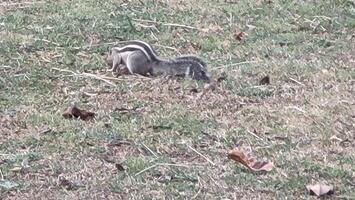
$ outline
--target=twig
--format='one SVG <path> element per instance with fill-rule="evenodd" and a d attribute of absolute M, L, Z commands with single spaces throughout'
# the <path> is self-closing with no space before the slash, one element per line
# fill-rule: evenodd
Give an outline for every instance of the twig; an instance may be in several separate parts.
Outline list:
<path fill-rule="evenodd" d="M 217 183 L 216 180 L 215 180 L 209 175 L 207 175 L 217 187 L 221 188 L 226 189 L 225 187 L 220 184 Z"/>
<path fill-rule="evenodd" d="M 138 21 L 143 22 L 153 23 L 160 24 L 164 26 L 172 26 L 184 28 L 191 29 L 200 30 L 197 28 L 192 26 L 180 24 L 172 23 L 166 23 L 158 21 L 147 20 L 143 19 L 134 19 L 134 18 L 130 20 L 134 21 Z"/>
<path fill-rule="evenodd" d="M 70 70 L 66 69 L 52 68 L 53 69 L 58 71 L 62 71 L 71 73 L 77 76 L 85 76 L 93 78 L 99 80 L 103 81 L 108 84 L 113 86 L 116 87 L 116 85 L 110 81 L 109 81 L 104 78 L 94 74 L 88 73 L 82 73 L 80 74 Z"/>
<path fill-rule="evenodd" d="M 0 6 L 11 6 L 26 5 L 30 5 L 39 4 L 43 4 L 47 2 L 41 1 L 38 2 L 27 2 L 13 3 L 1 3 Z"/>
<path fill-rule="evenodd" d="M 140 23 L 134 22 L 137 23 L 135 24 L 144 28 L 152 28 L 156 30 L 157 30 L 156 26 L 152 25 L 145 25 Z"/>
<path fill-rule="evenodd" d="M 168 46 L 156 44 L 153 44 L 153 46 L 162 47 L 163 48 L 172 50 L 178 52 L 180 54 L 179 50 L 175 48 Z"/>
<path fill-rule="evenodd" d="M 166 26 L 178 27 L 190 29 L 200 30 L 198 28 L 186 25 L 171 23 L 166 23 L 161 25 Z"/>
<path fill-rule="evenodd" d="M 115 45 L 120 44 L 127 43 L 127 41 L 118 41 L 116 42 L 110 42 L 97 44 L 91 45 L 87 45 L 79 47 L 79 46 L 75 47 L 71 47 L 69 48 L 78 49 L 83 49 L 87 48 L 96 47 L 110 45 Z"/>
<path fill-rule="evenodd" d="M 53 44 L 59 47 L 62 46 L 58 43 L 54 42 L 44 39 L 36 39 L 36 41 L 42 41 L 48 43 Z"/>
<path fill-rule="evenodd" d="M 154 23 L 162 23 L 160 22 L 150 20 L 140 19 L 135 19 L 133 18 L 130 20 L 135 21 L 145 22 Z"/>
<path fill-rule="evenodd" d="M 6 66 L 0 66 L 3 68 L 7 68 L 12 69 L 13 67 L 5 65 Z"/>
<path fill-rule="evenodd" d="M 288 77 L 290 80 L 302 86 L 306 86 L 304 84 L 298 81 L 297 80 L 290 77 Z"/>
<path fill-rule="evenodd" d="M 212 70 L 215 70 L 220 69 L 228 67 L 236 66 L 245 64 L 256 63 L 261 62 L 259 61 L 245 61 L 243 62 L 235 63 L 219 66 L 221 67 L 217 67 Z"/>
<path fill-rule="evenodd" d="M 248 134 L 249 133 L 260 140 L 262 140 L 262 138 L 261 138 L 257 135 L 251 131 L 247 130 Z"/>
<path fill-rule="evenodd" d="M 152 154 L 157 158 L 158 156 L 147 146 L 142 142 L 141 144 Z"/>
<path fill-rule="evenodd" d="M 187 144 L 188 148 L 189 148 L 196 153 L 202 157 L 207 161 L 214 166 L 217 165 L 215 163 L 205 156 L 192 147 L 188 145 Z"/>
<path fill-rule="evenodd" d="M 190 199 L 196 199 L 200 193 L 201 192 L 201 188 L 199 188 L 198 192 Z"/>
<path fill-rule="evenodd" d="M 145 172 L 146 171 L 147 171 L 158 166 L 159 166 L 159 164 L 155 164 L 151 166 L 147 168 L 146 168 L 135 174 L 135 176 L 137 176 Z"/>
<path fill-rule="evenodd" d="M 94 74 L 86 73 L 82 73 L 82 75 L 94 78 L 105 82 L 108 84 L 112 85 L 112 86 L 116 87 L 117 86 L 113 83 L 101 77 Z"/>
<path fill-rule="evenodd" d="M 189 168 L 189 166 L 185 165 L 178 164 L 162 163 L 159 163 L 155 164 L 147 168 L 146 168 L 135 174 L 135 176 L 137 176 L 145 172 L 146 171 L 147 171 L 158 166 L 171 166 L 182 167 Z"/>
<path fill-rule="evenodd" d="M 190 199 L 196 199 L 199 194 L 200 194 L 201 190 L 201 182 L 199 176 L 197 178 L 198 180 L 199 188 L 198 192 Z"/>
<path fill-rule="evenodd" d="M 67 72 L 71 73 L 75 75 L 79 75 L 79 74 L 73 71 L 67 69 L 53 68 L 52 69 L 63 72 Z"/>

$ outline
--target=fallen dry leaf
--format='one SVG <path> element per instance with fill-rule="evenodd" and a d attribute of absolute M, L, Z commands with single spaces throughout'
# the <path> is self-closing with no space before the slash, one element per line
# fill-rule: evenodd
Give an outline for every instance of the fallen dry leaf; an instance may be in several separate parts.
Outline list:
<path fill-rule="evenodd" d="M 118 163 L 115 164 L 116 169 L 120 171 L 124 171 L 125 170 L 122 164 Z"/>
<path fill-rule="evenodd" d="M 260 85 L 269 85 L 270 83 L 270 77 L 268 76 L 266 76 L 262 78 L 259 82 Z"/>
<path fill-rule="evenodd" d="M 311 195 L 315 195 L 319 197 L 321 196 L 334 194 L 334 191 L 333 186 L 331 186 L 320 184 L 317 184 L 313 185 L 307 185 L 306 187 L 308 191 L 309 191 Z"/>
<path fill-rule="evenodd" d="M 82 110 L 74 106 L 73 107 L 69 107 L 62 115 L 63 117 L 67 119 L 74 118 L 79 118 L 85 121 L 93 119 L 95 117 L 95 113 Z"/>
<path fill-rule="evenodd" d="M 243 32 L 235 32 L 237 33 L 233 33 L 235 34 L 233 35 L 236 40 L 241 41 L 246 34 Z"/>
<path fill-rule="evenodd" d="M 193 88 L 191 90 L 190 88 L 190 93 L 198 93 L 199 92 L 198 89 L 194 88 Z"/>
<path fill-rule="evenodd" d="M 272 162 L 260 161 L 254 161 L 246 156 L 245 154 L 237 149 L 233 149 L 235 150 L 231 150 L 228 154 L 228 158 L 229 158 L 238 162 L 242 164 L 253 171 L 271 171 L 273 167 L 273 163 Z"/>

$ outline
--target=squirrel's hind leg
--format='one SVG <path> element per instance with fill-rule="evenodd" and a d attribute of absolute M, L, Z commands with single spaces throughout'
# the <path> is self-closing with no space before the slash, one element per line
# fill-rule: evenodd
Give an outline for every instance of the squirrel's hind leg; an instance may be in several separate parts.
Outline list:
<path fill-rule="evenodd" d="M 139 51 L 134 51 L 127 57 L 127 61 L 126 66 L 131 74 L 135 74 L 146 75 L 151 72 L 152 68 L 152 65 L 150 61 L 143 52 Z"/>

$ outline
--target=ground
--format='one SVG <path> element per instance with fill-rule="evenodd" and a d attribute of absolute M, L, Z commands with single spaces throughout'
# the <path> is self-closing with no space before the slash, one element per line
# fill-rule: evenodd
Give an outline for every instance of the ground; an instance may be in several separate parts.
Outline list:
<path fill-rule="evenodd" d="M 140 1 L 130 0 L 120 1 L 70 0 L 52 1 L 5 1 L 0 2 L 0 199 L 269 199 L 305 199 L 312 198 L 305 189 L 308 184 L 322 183 L 335 186 L 333 198 L 350 199 L 355 197 L 355 0 L 309 1 L 284 0 L 194 1 Z M 116 78 L 107 72 L 103 54 L 116 42 L 137 38 L 151 43 L 162 56 L 176 56 L 182 54 L 197 54 L 205 60 L 216 82 L 214 90 L 197 81 L 166 77 L 121 76 Z M 256 158 L 273 162 L 275 167 L 269 172 L 253 172 L 228 158 L 227 153 L 235 147 Z M 72 105 L 97 113 L 94 121 L 71 120 L 63 118 L 62 113 Z M 260 79 L 270 77 L 270 84 L 260 84 Z"/>

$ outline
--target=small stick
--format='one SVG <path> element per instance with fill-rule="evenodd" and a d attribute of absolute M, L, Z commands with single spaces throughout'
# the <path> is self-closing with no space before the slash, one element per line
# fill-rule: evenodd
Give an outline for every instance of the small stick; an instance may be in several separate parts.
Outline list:
<path fill-rule="evenodd" d="M 178 52 L 180 54 L 179 50 L 173 47 L 162 45 L 157 44 L 153 44 L 153 46 L 162 47 L 163 48 L 172 50 Z"/>
<path fill-rule="evenodd" d="M 215 180 L 209 175 L 207 175 L 217 187 L 221 188 L 226 189 L 226 188 L 216 182 L 216 180 Z"/>
<path fill-rule="evenodd" d="M 202 157 L 207 161 L 214 166 L 217 165 L 215 163 L 205 156 L 199 152 L 195 149 L 188 145 L 187 144 L 188 148 L 189 148 L 196 153 Z"/>
<path fill-rule="evenodd" d="M 27 2 L 13 3 L 1 3 L 0 6 L 10 6 L 25 5 L 30 5 L 39 4 L 43 4 L 47 2 L 41 1 L 38 2 Z"/>
<path fill-rule="evenodd" d="M 77 49 L 81 49 L 95 47 L 110 45 L 114 45 L 127 43 L 129 41 L 119 41 L 117 42 L 110 42 L 97 44 L 91 45 L 87 45 L 79 47 L 79 46 L 75 47 L 71 47 L 69 48 Z"/>
<path fill-rule="evenodd" d="M 147 146 L 142 142 L 142 145 L 152 154 L 157 158 L 158 156 Z"/>
<path fill-rule="evenodd" d="M 37 40 L 45 42 L 56 45 L 56 46 L 60 47 L 61 45 L 58 43 L 54 42 L 44 39 L 35 39 Z"/>
<path fill-rule="evenodd" d="M 199 30 L 198 28 L 191 26 L 181 24 L 171 23 L 167 23 L 156 21 L 141 19 L 134 19 L 134 18 L 130 20 L 135 21 L 146 22 L 151 23 L 162 24 L 164 26 L 172 26 L 184 28 Z"/>
<path fill-rule="evenodd" d="M 189 166 L 185 165 L 176 164 L 164 163 L 159 163 L 155 164 L 147 168 L 146 168 L 135 174 L 135 176 L 137 176 L 143 173 L 144 172 L 149 170 L 158 166 L 171 166 L 182 167 L 189 168 Z"/>
<path fill-rule="evenodd" d="M 260 140 L 262 140 L 262 138 L 261 138 L 257 135 L 251 131 L 247 130 L 248 134 L 249 133 Z"/>
<path fill-rule="evenodd" d="M 116 87 L 116 85 L 110 81 L 107 80 L 101 77 L 94 74 L 86 73 L 82 73 L 82 75 L 94 78 L 105 82 L 108 84 L 113 86 Z"/>
<path fill-rule="evenodd" d="M 304 84 L 298 81 L 297 80 L 290 77 L 288 77 L 290 80 L 300 85 L 305 86 Z"/>
<path fill-rule="evenodd" d="M 196 199 L 199 194 L 200 194 L 201 190 L 201 184 L 200 179 L 201 178 L 197 177 L 198 179 L 199 188 L 198 192 L 190 199 Z"/>
<path fill-rule="evenodd" d="M 113 86 L 116 87 L 116 85 L 110 81 L 107 80 L 102 77 L 89 73 L 80 73 L 82 74 L 76 73 L 73 71 L 67 69 L 51 68 L 58 71 L 62 71 L 71 73 L 77 76 L 85 76 L 89 77 L 103 81 L 108 84 Z"/>
<path fill-rule="evenodd" d="M 165 24 L 161 24 L 164 26 L 169 26 L 178 27 L 190 29 L 200 30 L 198 28 L 186 25 L 171 23 L 167 23 Z"/>
<path fill-rule="evenodd" d="M 135 24 L 144 28 L 149 28 L 158 29 L 153 25 L 146 25 L 135 22 L 137 23 Z"/>
<path fill-rule="evenodd" d="M 141 19 L 135 19 L 133 18 L 130 20 L 135 21 L 145 22 L 152 23 L 161 23 L 161 22 L 149 20 Z"/>
<path fill-rule="evenodd" d="M 71 73 L 75 75 L 77 75 L 79 74 L 75 72 L 67 69 L 53 68 L 52 69 L 63 72 L 67 72 Z"/>
<path fill-rule="evenodd" d="M 211 69 L 211 70 L 215 70 L 224 68 L 229 67 L 241 65 L 245 64 L 256 63 L 261 62 L 259 61 L 246 61 L 242 62 L 229 64 L 214 68 L 215 69 Z"/>

